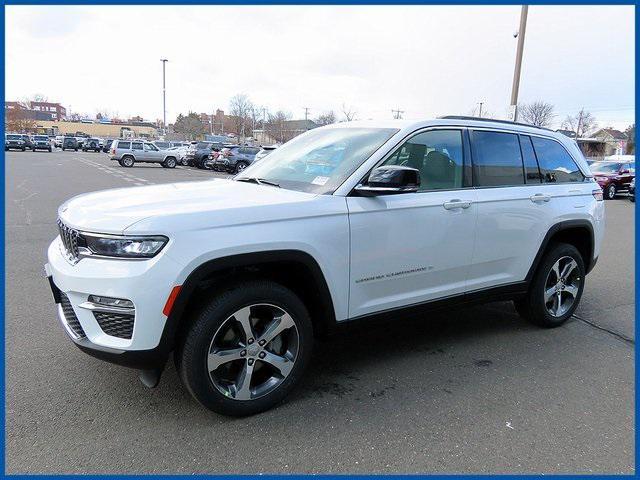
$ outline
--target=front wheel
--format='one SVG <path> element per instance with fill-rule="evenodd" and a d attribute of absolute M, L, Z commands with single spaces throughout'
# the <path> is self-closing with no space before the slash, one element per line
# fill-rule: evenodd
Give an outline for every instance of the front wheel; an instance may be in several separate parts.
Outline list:
<path fill-rule="evenodd" d="M 169 157 L 163 162 L 162 166 L 163 166 L 166 168 L 175 168 L 176 166 L 176 161 L 173 157 Z"/>
<path fill-rule="evenodd" d="M 236 165 L 235 169 L 235 173 L 239 173 L 246 169 L 248 165 L 246 162 L 238 162 Z"/>
<path fill-rule="evenodd" d="M 293 292 L 279 284 L 269 281 L 249 281 L 238 284 L 217 296 L 196 315 L 175 356 L 178 369 L 182 380 L 191 394 L 208 409 L 226 415 L 240 416 L 254 414 L 268 409 L 281 402 L 298 383 L 310 359 L 313 343 L 313 331 L 310 317 L 303 303 Z"/>
<path fill-rule="evenodd" d="M 543 258 L 532 280 L 529 290 L 525 299 L 516 302 L 516 308 L 522 317 L 539 326 L 549 328 L 557 327 L 563 324 L 573 314 L 579 303 L 584 288 L 585 272 L 584 261 L 579 251 L 572 245 L 561 243 L 557 243 L 550 248 Z"/>
<path fill-rule="evenodd" d="M 617 193 L 617 189 L 615 184 L 611 184 L 606 187 L 605 192 L 605 198 L 608 200 L 613 200 L 615 197 Z"/>

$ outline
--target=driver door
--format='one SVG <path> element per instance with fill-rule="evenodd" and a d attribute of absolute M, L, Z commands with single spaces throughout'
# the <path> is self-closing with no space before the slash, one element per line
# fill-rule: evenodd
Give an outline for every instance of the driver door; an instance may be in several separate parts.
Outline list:
<path fill-rule="evenodd" d="M 158 162 L 163 160 L 164 155 L 155 145 L 148 143 L 144 143 L 144 153 L 143 153 L 145 161 L 158 161 Z"/>
<path fill-rule="evenodd" d="M 474 189 L 465 187 L 469 182 L 464 173 L 465 165 L 470 165 L 468 141 L 462 129 L 433 129 L 414 135 L 384 161 L 384 165 L 405 165 L 420 170 L 421 186 L 418 192 L 367 197 L 347 196 L 350 225 L 351 253 L 349 314 L 351 318 L 464 293 L 473 250 L 477 212 Z"/>

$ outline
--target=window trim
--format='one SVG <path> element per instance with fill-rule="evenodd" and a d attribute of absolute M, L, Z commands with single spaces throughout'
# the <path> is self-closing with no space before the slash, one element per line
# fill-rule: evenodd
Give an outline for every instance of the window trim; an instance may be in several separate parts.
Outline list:
<path fill-rule="evenodd" d="M 370 175 L 373 170 L 386 162 L 398 149 L 412 138 L 423 133 L 436 130 L 456 130 L 460 131 L 462 139 L 462 151 L 463 155 L 462 170 L 462 182 L 463 186 L 449 189 L 439 189 L 419 190 L 414 194 L 420 194 L 436 192 L 458 191 L 472 189 L 473 185 L 467 185 L 468 178 L 467 167 L 471 166 L 470 159 L 470 153 L 467 127 L 457 126 L 429 126 L 413 131 L 404 137 L 389 149 L 387 153 L 363 175 L 360 179 L 345 197 L 359 196 L 356 191 L 357 186 L 361 185 Z"/>
<path fill-rule="evenodd" d="M 527 167 L 525 163 L 525 158 L 524 151 L 522 145 L 523 141 L 523 137 L 528 137 L 527 139 L 530 143 L 531 149 L 533 153 L 533 158 L 535 159 L 536 165 L 538 171 L 539 179 L 538 185 L 544 184 L 543 180 L 542 173 L 540 169 L 539 161 L 534 147 L 533 142 L 530 136 L 525 134 L 519 134 L 518 137 L 521 152 L 521 156 L 523 161 L 523 169 L 524 175 L 525 185 L 529 184 L 536 185 L 535 183 L 527 181 Z"/>

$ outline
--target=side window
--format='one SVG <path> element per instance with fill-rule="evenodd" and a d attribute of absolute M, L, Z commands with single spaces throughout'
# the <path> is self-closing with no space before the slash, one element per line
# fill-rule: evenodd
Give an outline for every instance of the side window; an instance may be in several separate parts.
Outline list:
<path fill-rule="evenodd" d="M 528 136 L 520 135 L 520 141 L 521 149 L 524 162 L 525 172 L 525 179 L 527 184 L 534 183 L 532 184 L 541 183 L 542 179 L 538 164 L 530 137 Z"/>
<path fill-rule="evenodd" d="M 561 144 L 553 140 L 545 139 L 537 137 L 532 137 L 533 144 L 543 178 L 543 182 L 548 183 L 582 182 L 584 177 L 573 159 Z"/>
<path fill-rule="evenodd" d="M 118 143 L 118 148 L 121 149 L 127 149 L 127 150 L 131 148 L 131 142 L 127 142 L 121 141 L 119 142 Z"/>
<path fill-rule="evenodd" d="M 400 147 L 385 161 L 384 165 L 402 165 L 418 169 L 420 173 L 420 191 L 442 189 L 450 189 L 461 188 L 463 184 L 463 157 L 462 134 L 461 130 L 433 130 L 416 135 L 408 140 Z"/>
<path fill-rule="evenodd" d="M 145 142 L 144 146 L 144 150 L 147 151 L 158 151 L 158 150 L 155 146 L 151 144 L 146 144 Z"/>
<path fill-rule="evenodd" d="M 131 150 L 143 150 L 143 144 L 140 142 L 132 142 Z"/>
<path fill-rule="evenodd" d="M 523 162 L 517 134 L 486 131 L 473 131 L 472 140 L 474 185 L 479 186 L 515 186 L 524 184 Z"/>

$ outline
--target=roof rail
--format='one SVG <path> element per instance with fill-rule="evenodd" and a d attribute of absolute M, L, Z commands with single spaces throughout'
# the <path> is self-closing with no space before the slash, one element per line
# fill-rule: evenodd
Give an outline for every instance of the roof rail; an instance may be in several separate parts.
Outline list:
<path fill-rule="evenodd" d="M 547 128 L 514 121 L 494 119 L 478 117 L 468 116 L 446 115 L 437 118 L 440 119 L 467 120 L 489 122 L 506 124 L 523 126 L 527 127 L 540 129 L 553 132 L 553 130 Z"/>

